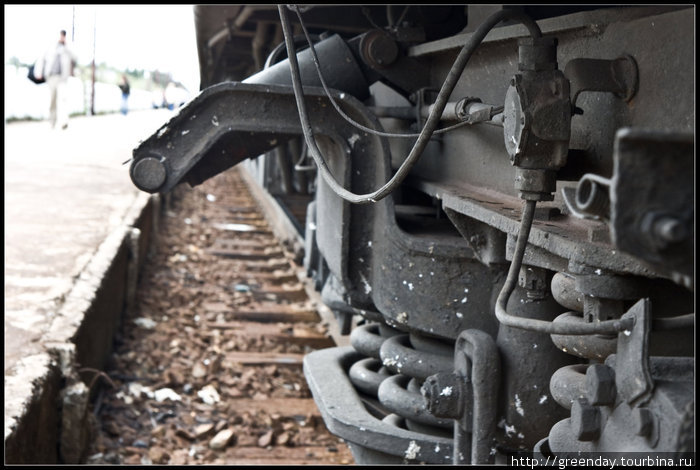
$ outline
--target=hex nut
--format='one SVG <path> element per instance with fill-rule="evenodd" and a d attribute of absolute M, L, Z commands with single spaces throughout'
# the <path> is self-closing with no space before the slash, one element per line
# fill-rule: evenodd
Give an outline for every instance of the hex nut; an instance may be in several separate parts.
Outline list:
<path fill-rule="evenodd" d="M 571 424 L 572 430 L 577 439 L 581 441 L 592 441 L 596 440 L 600 437 L 601 425 L 601 415 L 600 411 L 597 407 L 590 405 L 586 399 L 580 398 L 572 403 L 571 414 Z"/>
<path fill-rule="evenodd" d="M 459 419 L 462 414 L 462 399 L 464 383 L 464 378 L 456 374 L 443 372 L 431 376 L 427 378 L 421 388 L 421 393 L 424 397 L 427 410 L 436 417 L 440 418 Z"/>
<path fill-rule="evenodd" d="M 586 388 L 588 401 L 591 405 L 610 406 L 614 404 L 616 395 L 615 376 L 615 372 L 611 367 L 601 364 L 593 364 L 586 370 Z"/>

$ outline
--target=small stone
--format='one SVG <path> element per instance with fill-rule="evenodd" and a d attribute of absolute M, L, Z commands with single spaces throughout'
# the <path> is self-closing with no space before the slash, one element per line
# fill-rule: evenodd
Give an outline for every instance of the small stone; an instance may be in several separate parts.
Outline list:
<path fill-rule="evenodd" d="M 149 449 L 148 454 L 149 459 L 154 463 L 159 464 L 163 464 L 168 463 L 170 457 L 167 451 L 163 447 L 154 446 Z"/>
<path fill-rule="evenodd" d="M 178 428 L 175 432 L 175 435 L 189 441 L 194 441 L 196 437 L 188 431 L 187 430 L 182 428 Z"/>
<path fill-rule="evenodd" d="M 173 453 L 170 463 L 174 465 L 184 465 L 188 463 L 188 450 L 184 449 L 176 449 Z"/>
<path fill-rule="evenodd" d="M 207 373 L 206 369 L 201 363 L 197 362 L 193 367 L 192 372 L 192 377 L 196 378 L 200 378 L 204 377 Z"/>
<path fill-rule="evenodd" d="M 216 424 L 215 431 L 217 433 L 223 430 L 228 426 L 228 422 L 225 420 L 221 420 Z"/>
<path fill-rule="evenodd" d="M 234 436 L 234 431 L 229 428 L 221 431 L 212 438 L 209 442 L 209 447 L 214 450 L 220 450 L 225 448 L 230 442 Z"/>
<path fill-rule="evenodd" d="M 174 385 L 179 385 L 184 384 L 186 379 L 185 379 L 184 375 L 180 372 L 178 371 L 172 370 L 167 372 L 167 377 L 170 383 Z"/>
<path fill-rule="evenodd" d="M 128 465 L 140 465 L 142 462 L 143 457 L 139 454 L 133 454 L 128 456 L 123 460 L 123 464 Z"/>
<path fill-rule="evenodd" d="M 195 427 L 194 432 L 195 438 L 198 439 L 204 438 L 213 433 L 214 429 L 214 423 L 208 423 L 206 424 L 202 424 Z"/>
<path fill-rule="evenodd" d="M 113 437 L 119 436 L 121 434 L 119 428 L 115 422 L 113 421 L 109 421 L 103 425 L 103 428 L 105 432 L 109 435 Z"/>
<path fill-rule="evenodd" d="M 158 425 L 158 426 L 154 428 L 151 432 L 151 436 L 155 438 L 159 438 L 164 436 L 165 434 L 166 429 L 164 425 Z"/>
<path fill-rule="evenodd" d="M 257 443 L 259 447 L 266 447 L 272 444 L 273 439 L 274 435 L 272 429 L 264 434 L 258 439 L 258 443 Z"/>
<path fill-rule="evenodd" d="M 289 443 L 290 437 L 288 433 L 287 432 L 283 432 L 277 437 L 276 442 L 279 445 L 285 445 Z"/>

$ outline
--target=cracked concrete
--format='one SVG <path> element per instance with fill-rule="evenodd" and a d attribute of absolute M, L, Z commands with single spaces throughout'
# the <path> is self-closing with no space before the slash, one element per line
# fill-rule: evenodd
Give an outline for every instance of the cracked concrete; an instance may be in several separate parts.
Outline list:
<path fill-rule="evenodd" d="M 89 392 L 79 381 L 90 384 L 84 368 L 100 369 L 111 349 L 112 338 L 125 306 L 126 286 L 130 271 L 129 260 L 133 258 L 132 227 L 139 227 L 144 234 L 137 247 L 144 255 L 157 200 L 137 190 L 129 180 L 128 166 L 121 164 L 130 158 L 132 149 L 169 119 L 172 113 L 166 110 L 153 110 L 120 115 L 74 118 L 66 131 L 53 131 L 46 122 L 14 123 L 5 125 L 5 437 L 6 463 L 42 463 L 77 462 L 80 458 L 82 442 L 85 438 L 80 426 Z M 61 414 L 64 409 L 82 410 L 77 414 Z"/>

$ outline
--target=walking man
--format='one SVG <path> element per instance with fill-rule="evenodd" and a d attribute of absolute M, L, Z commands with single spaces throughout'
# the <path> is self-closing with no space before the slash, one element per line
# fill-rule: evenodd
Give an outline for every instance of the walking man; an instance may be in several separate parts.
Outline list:
<path fill-rule="evenodd" d="M 47 51 L 37 62 L 35 66 L 35 73 L 38 78 L 44 77 L 50 89 L 50 109 L 49 115 L 52 128 L 55 128 L 57 124 L 60 129 L 66 129 L 68 124 L 67 89 L 68 78 L 73 75 L 73 68 L 77 61 L 75 54 L 66 46 L 66 31 L 61 29 L 58 43 Z"/>

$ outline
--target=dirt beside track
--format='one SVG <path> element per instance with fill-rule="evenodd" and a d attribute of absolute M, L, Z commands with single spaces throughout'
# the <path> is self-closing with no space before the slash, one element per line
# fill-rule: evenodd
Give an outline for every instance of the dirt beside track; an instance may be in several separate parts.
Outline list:
<path fill-rule="evenodd" d="M 93 374 L 91 381 L 96 398 L 94 405 L 94 440 L 88 455 L 88 464 L 213 464 L 236 465 L 350 464 L 354 462 L 347 445 L 327 431 L 301 371 L 303 355 L 313 349 L 334 346 L 296 274 L 291 258 L 276 240 L 237 171 L 232 169 L 194 188 L 178 191 L 172 198 L 141 275 L 134 308 L 126 316 L 106 371 L 83 370 L 84 377 Z"/>

